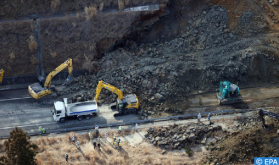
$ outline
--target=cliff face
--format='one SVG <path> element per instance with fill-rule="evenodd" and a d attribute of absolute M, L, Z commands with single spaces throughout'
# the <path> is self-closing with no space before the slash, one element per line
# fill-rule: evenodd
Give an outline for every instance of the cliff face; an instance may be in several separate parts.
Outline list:
<path fill-rule="evenodd" d="M 131 27 L 135 22 L 142 21 L 141 17 L 146 20 L 151 19 L 155 16 L 157 17 L 164 12 L 160 12 L 159 15 L 153 14 L 155 11 L 131 11 L 127 12 L 116 10 L 104 9 L 103 11 L 90 15 L 86 11 L 67 15 L 55 15 L 38 17 L 40 37 L 42 52 L 42 60 L 44 71 L 49 72 L 53 70 L 67 59 L 72 57 L 74 64 L 74 69 L 86 69 L 92 71 L 99 67 L 94 63 L 102 57 L 108 48 L 113 49 L 115 44 L 118 40 L 122 40 L 126 36 L 133 31 Z M 33 20 L 28 19 L 26 20 L 21 18 L 20 20 L 2 20 L 0 23 L 0 43 L 1 47 L 0 52 L 1 57 L 0 64 L 1 68 L 5 69 L 5 77 L 12 76 L 16 76 L 37 73 L 37 65 L 39 61 L 36 57 L 36 49 L 38 45 L 34 37 L 34 29 Z M 129 1 L 130 5 L 141 4 L 144 2 L 138 1 Z M 67 5 L 70 6 L 74 4 L 74 1 Z M 145 18 L 146 15 L 151 15 L 151 17 Z M 47 10 L 46 9 L 47 14 L 52 13 Z M 106 5 L 109 2 L 104 1 Z M 24 1 L 24 3 L 28 3 L 28 1 Z M 36 11 L 29 10 L 33 12 L 36 13 Z M 45 3 L 40 3 L 39 6 Z M 17 15 L 16 18 L 22 15 Z M 111 5 L 115 5 L 113 2 Z M 38 10 L 41 8 L 35 8 Z M 23 12 L 19 14 L 25 14 Z"/>

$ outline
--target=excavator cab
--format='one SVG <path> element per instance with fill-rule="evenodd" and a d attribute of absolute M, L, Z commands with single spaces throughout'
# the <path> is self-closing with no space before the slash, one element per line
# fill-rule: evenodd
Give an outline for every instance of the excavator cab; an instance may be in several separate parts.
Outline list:
<path fill-rule="evenodd" d="M 239 93 L 239 87 L 237 85 L 233 84 L 228 81 L 221 81 L 219 90 L 218 99 L 220 100 L 220 104 L 232 104 L 242 102 L 242 98 L 240 94 Z"/>

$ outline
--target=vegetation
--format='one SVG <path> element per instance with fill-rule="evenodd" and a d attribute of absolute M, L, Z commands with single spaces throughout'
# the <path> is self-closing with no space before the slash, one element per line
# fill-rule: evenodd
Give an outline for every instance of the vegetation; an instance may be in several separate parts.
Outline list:
<path fill-rule="evenodd" d="M 97 13 L 97 11 L 96 7 L 93 6 L 89 7 L 85 7 L 84 11 L 85 10 L 87 20 L 89 20 L 94 17 Z"/>
<path fill-rule="evenodd" d="M 4 142 L 4 145 L 5 155 L 0 157 L 0 164 L 11 165 L 23 165 L 25 164 L 32 165 L 36 164 L 35 160 L 36 152 L 37 148 L 38 150 L 38 146 L 35 144 L 30 143 L 30 136 L 26 136 L 28 134 L 21 129 L 16 127 L 10 132 L 10 136 L 9 139 Z"/>
<path fill-rule="evenodd" d="M 118 6 L 119 10 L 122 10 L 120 11 L 124 10 L 124 4 L 123 0 L 118 0 Z"/>
<path fill-rule="evenodd" d="M 35 40 L 33 35 L 31 35 L 27 41 L 28 42 L 30 51 L 33 52 L 36 50 L 38 45 L 37 44 Z"/>
<path fill-rule="evenodd" d="M 193 153 L 192 149 L 188 146 L 186 146 L 185 148 L 185 152 L 189 155 L 187 156 L 192 156 L 193 154 Z"/>

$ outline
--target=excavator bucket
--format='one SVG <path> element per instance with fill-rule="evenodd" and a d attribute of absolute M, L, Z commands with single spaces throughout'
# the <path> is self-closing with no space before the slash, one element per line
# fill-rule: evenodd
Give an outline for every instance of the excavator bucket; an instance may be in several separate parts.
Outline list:
<path fill-rule="evenodd" d="M 61 85 L 66 86 L 67 86 L 71 84 L 73 80 L 73 77 L 72 76 L 68 76 L 64 83 Z"/>

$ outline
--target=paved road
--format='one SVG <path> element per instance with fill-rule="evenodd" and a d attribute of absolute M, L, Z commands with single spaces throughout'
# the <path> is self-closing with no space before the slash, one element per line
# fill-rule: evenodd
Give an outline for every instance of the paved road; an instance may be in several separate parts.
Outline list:
<path fill-rule="evenodd" d="M 37 132 L 39 127 L 42 126 L 47 129 L 58 129 L 76 127 L 87 126 L 99 124 L 104 124 L 122 122 L 129 121 L 138 120 L 137 115 L 133 114 L 123 116 L 119 117 L 114 117 L 115 112 L 111 110 L 109 105 L 103 105 L 99 108 L 100 112 L 98 116 L 93 117 L 89 120 L 83 119 L 81 122 L 74 118 L 66 120 L 66 123 L 55 122 L 52 117 L 52 112 L 51 114 L 52 107 L 48 108 L 40 109 L 28 110 L 18 111 L 14 113 L 0 115 L 0 136 L 8 135 L 11 130 L 16 126 L 17 126 L 28 132 Z"/>

